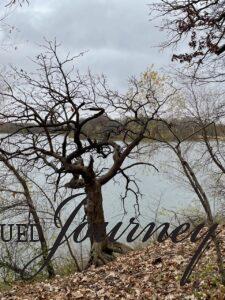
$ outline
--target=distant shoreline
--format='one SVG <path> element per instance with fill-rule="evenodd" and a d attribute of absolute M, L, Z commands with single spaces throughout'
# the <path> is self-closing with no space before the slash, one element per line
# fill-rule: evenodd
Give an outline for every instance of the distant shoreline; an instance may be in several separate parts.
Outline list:
<path fill-rule="evenodd" d="M 5 124 L 0 124 L 0 134 L 11 134 L 19 132 L 21 134 L 26 135 L 27 133 L 27 129 L 23 126 L 19 124 L 7 123 Z M 203 136 L 198 134 L 195 135 L 191 135 L 191 133 L 186 132 L 186 134 L 180 137 L 181 140 L 185 140 L 185 136 L 188 137 L 190 134 L 190 138 L 188 138 L 186 140 L 199 142 L 197 141 L 204 141 Z M 211 136 L 213 135 L 208 134 L 208 139 L 211 141 L 225 141 L 225 135 Z M 30 128 L 30 131 L 34 133 L 43 133 L 44 135 L 44 129 L 40 127 L 35 127 L 34 125 L 34 128 Z M 164 135 L 164 140 L 171 141 L 176 140 L 171 136 L 169 135 L 167 131 L 163 132 L 163 131 L 160 133 Z M 119 136 L 111 137 L 110 140 L 113 141 L 122 141 L 122 136 L 117 135 Z M 64 130 L 57 130 L 53 129 L 51 130 L 49 126 L 49 131 L 53 133 L 60 133 L 60 131 L 63 135 Z M 101 135 L 93 132 L 92 134 L 93 138 L 97 139 L 102 136 Z M 154 138 L 149 140 L 147 138 L 143 140 L 146 142 L 154 142 Z M 81 136 L 81 140 L 84 140 L 84 137 Z M 160 136 L 156 137 L 156 138 L 160 139 Z M 32 126 L 32 124 L 29 125 Z M 99 132 L 99 127 L 98 130 Z"/>

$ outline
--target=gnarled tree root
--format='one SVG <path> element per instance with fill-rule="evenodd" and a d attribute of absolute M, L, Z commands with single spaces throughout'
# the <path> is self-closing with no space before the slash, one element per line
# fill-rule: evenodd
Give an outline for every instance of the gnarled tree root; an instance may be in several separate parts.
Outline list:
<path fill-rule="evenodd" d="M 98 267 L 108 263 L 109 262 L 114 260 L 118 255 L 119 254 L 125 254 L 133 250 L 132 248 L 124 244 L 117 242 L 111 243 L 113 242 L 102 243 L 101 241 L 100 243 L 94 242 L 91 249 L 90 258 L 87 267 L 88 268 L 93 265 L 96 267 Z"/>

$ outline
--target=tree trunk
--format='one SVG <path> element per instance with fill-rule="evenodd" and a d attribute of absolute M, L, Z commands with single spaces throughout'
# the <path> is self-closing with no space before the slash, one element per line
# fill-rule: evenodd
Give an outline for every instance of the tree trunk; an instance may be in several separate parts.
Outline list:
<path fill-rule="evenodd" d="M 193 170 L 189 164 L 183 157 L 180 150 L 178 148 L 177 150 L 177 154 L 183 168 L 184 172 L 188 179 L 191 185 L 198 197 L 205 211 L 207 217 L 208 225 L 211 226 L 214 224 L 214 220 L 211 209 L 209 200 L 203 188 L 199 182 Z M 217 263 L 221 279 L 222 284 L 225 285 L 225 271 L 223 263 L 223 258 L 221 250 L 220 242 L 216 234 L 215 233 L 212 235 L 212 239 L 214 243 L 217 257 Z"/>
<path fill-rule="evenodd" d="M 102 193 L 101 186 L 99 182 L 95 180 L 86 185 L 87 201 L 85 208 L 85 212 L 87 216 L 87 220 L 89 225 L 89 233 L 91 244 L 91 248 L 90 259 L 87 268 L 91 265 L 100 266 L 107 263 L 107 262 L 111 261 L 116 257 L 116 253 L 124 253 L 128 252 L 131 248 L 127 246 L 117 242 L 110 242 L 107 237 L 105 222 L 104 213 L 102 202 Z"/>
<path fill-rule="evenodd" d="M 27 185 L 26 179 L 22 176 L 20 174 L 14 166 L 2 155 L 0 155 L 0 159 L 10 171 L 12 171 L 15 176 L 22 186 L 24 191 L 25 199 L 30 212 L 32 214 L 34 222 L 35 222 L 38 234 L 39 240 L 41 245 L 42 255 L 44 262 L 47 258 L 48 254 L 48 247 L 47 242 L 45 238 L 44 233 L 39 216 L 34 205 L 29 189 Z M 47 267 L 48 277 L 50 278 L 55 276 L 55 272 L 51 261 L 49 261 L 46 267 Z"/>
<path fill-rule="evenodd" d="M 43 229 L 39 218 L 31 198 L 30 201 L 28 203 L 30 210 L 31 213 L 35 222 L 35 223 L 37 230 L 39 239 L 41 246 L 43 260 L 46 261 L 46 260 L 48 256 L 48 247 L 47 242 L 45 238 Z M 47 271 L 48 273 L 48 277 L 51 278 L 55 276 L 55 272 L 51 261 L 49 261 L 46 266 Z M 29 197 L 28 198 L 29 200 Z"/>

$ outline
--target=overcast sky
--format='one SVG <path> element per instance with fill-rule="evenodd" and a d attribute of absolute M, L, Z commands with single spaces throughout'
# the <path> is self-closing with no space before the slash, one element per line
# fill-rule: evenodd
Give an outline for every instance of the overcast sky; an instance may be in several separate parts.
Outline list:
<path fill-rule="evenodd" d="M 149 22 L 149 9 L 147 5 L 151 0 L 50 0 L 30 0 L 30 6 L 25 5 L 21 8 L 17 8 L 7 19 L 8 23 L 16 28 L 11 36 L 11 40 L 18 49 L 16 50 L 12 47 L 5 50 L 1 50 L 0 65 L 11 63 L 26 69 L 31 69 L 31 63 L 28 58 L 33 56 L 40 51 L 37 45 L 43 43 L 43 37 L 50 39 L 56 38 L 62 45 L 64 51 L 76 54 L 82 51 L 89 50 L 81 59 L 78 67 L 84 71 L 89 67 L 96 73 L 105 73 L 114 86 L 125 87 L 128 76 L 136 75 L 145 70 L 147 66 L 154 64 L 156 68 L 165 67 L 170 61 L 169 57 L 170 52 L 160 52 L 156 46 L 165 39 L 165 35 L 155 27 L 156 23 Z M 1 33 L 0 38 L 3 39 L 3 33 Z"/>

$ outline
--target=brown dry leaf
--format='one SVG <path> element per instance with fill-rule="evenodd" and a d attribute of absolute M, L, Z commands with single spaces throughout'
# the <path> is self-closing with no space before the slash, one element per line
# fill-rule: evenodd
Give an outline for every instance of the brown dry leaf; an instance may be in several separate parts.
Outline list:
<path fill-rule="evenodd" d="M 197 246 L 188 240 L 175 244 L 168 240 L 163 243 L 153 243 L 141 250 L 134 251 L 118 258 L 114 261 L 105 266 L 98 268 L 93 268 L 81 273 L 76 273 L 64 278 L 57 276 L 52 280 L 47 280 L 43 282 L 31 283 L 27 284 L 23 283 L 18 283 L 12 287 L 11 291 L 4 291 L 0 292 L 0 300 L 51 300 L 71 300 L 76 299 L 87 300 L 91 299 L 95 300 L 112 300 L 116 299 L 121 300 L 159 300 L 184 299 L 188 300 L 205 299 L 220 300 L 224 299 L 225 291 L 225 287 L 221 285 L 216 264 L 215 250 L 213 244 L 205 251 L 198 264 L 191 275 L 189 283 L 182 287 L 180 286 L 179 281 L 183 273 L 186 266 L 193 255 Z M 220 231 L 221 240 L 225 242 L 225 230 Z M 225 245 L 222 244 L 222 250 L 225 258 Z M 211 271 L 207 271 L 209 266 Z"/>
<path fill-rule="evenodd" d="M 84 295 L 79 291 L 75 292 L 73 292 L 72 295 L 72 299 L 80 299 L 84 297 Z"/>

